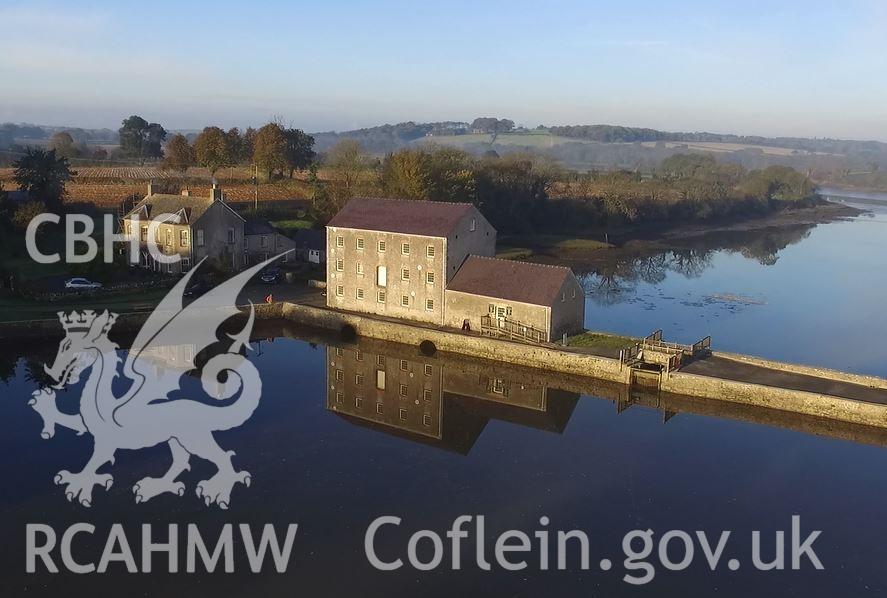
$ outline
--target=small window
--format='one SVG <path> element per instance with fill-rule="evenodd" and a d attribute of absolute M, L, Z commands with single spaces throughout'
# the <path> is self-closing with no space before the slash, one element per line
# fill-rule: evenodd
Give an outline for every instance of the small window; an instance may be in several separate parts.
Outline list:
<path fill-rule="evenodd" d="M 356 274 L 361 275 L 365 274 L 364 273 L 363 263 L 358 261 L 357 263 L 356 261 Z"/>
<path fill-rule="evenodd" d="M 505 309 L 505 315 L 508 316 L 512 316 L 512 308 L 511 306 L 507 306 Z"/>
<path fill-rule="evenodd" d="M 381 415 L 384 414 L 384 408 L 383 403 L 377 403 L 376 406 L 376 412 Z"/>
<path fill-rule="evenodd" d="M 188 245 L 189 239 L 189 235 L 188 230 L 181 230 L 180 233 L 180 246 L 185 247 L 189 246 Z"/>
<path fill-rule="evenodd" d="M 488 313 L 492 314 L 496 313 L 496 308 L 495 304 L 492 304 L 492 303 L 488 305 Z"/>
<path fill-rule="evenodd" d="M 355 374 L 355 384 L 359 386 L 363 384 L 364 379 L 363 375 L 359 374 Z"/>
<path fill-rule="evenodd" d="M 385 356 L 383 355 L 378 355 L 376 361 L 377 365 L 381 367 L 385 365 Z"/>
<path fill-rule="evenodd" d="M 404 371 L 408 371 L 408 361 L 406 360 L 400 359 L 399 364 L 400 370 Z"/>
<path fill-rule="evenodd" d="M 424 367 L 424 373 L 427 377 L 432 375 L 432 366 L 429 364 L 425 364 Z"/>
<path fill-rule="evenodd" d="M 358 396 L 359 397 L 355 397 L 355 407 L 360 408 L 362 408 L 363 402 L 363 398 Z"/>
<path fill-rule="evenodd" d="M 141 226 L 141 242 L 147 242 L 148 238 L 148 226 Z M 198 230 L 198 238 L 200 241 L 201 246 L 202 244 L 202 230 Z"/>
<path fill-rule="evenodd" d="M 337 236 L 336 239 L 336 246 L 339 247 L 344 247 L 344 237 L 342 236 Z"/>
<path fill-rule="evenodd" d="M 380 303 L 385 303 L 386 301 L 386 291 L 384 290 L 378 290 L 377 293 L 377 302 Z"/>
<path fill-rule="evenodd" d="M 432 393 L 431 389 L 424 389 L 423 392 L 423 399 L 426 401 L 431 401 L 432 397 Z"/>
<path fill-rule="evenodd" d="M 363 300 L 365 295 L 364 294 L 364 289 L 362 288 L 357 288 L 356 291 L 356 298 L 359 300 Z"/>
<path fill-rule="evenodd" d="M 344 297 L 344 286 L 342 285 L 337 285 L 336 290 L 336 295 L 339 297 Z"/>
<path fill-rule="evenodd" d="M 267 248 L 268 246 L 268 236 L 266 235 L 261 235 L 260 240 L 260 247 L 263 248 Z"/>
<path fill-rule="evenodd" d="M 410 255 L 410 243 L 406 242 L 402 244 L 402 254 L 405 255 Z"/>
<path fill-rule="evenodd" d="M 410 305 L 410 297 L 407 295 L 403 295 L 402 298 L 401 305 L 404 307 L 409 307 Z"/>
<path fill-rule="evenodd" d="M 434 281 L 435 277 L 434 272 L 426 272 L 426 283 L 429 284 L 434 284 Z"/>
<path fill-rule="evenodd" d="M 399 388 L 399 392 L 400 396 L 405 397 L 408 395 L 408 389 L 407 385 L 401 384 L 400 384 Z"/>
<path fill-rule="evenodd" d="M 432 299 L 426 299 L 425 306 L 426 310 L 429 311 L 433 311 L 434 309 L 434 300 Z"/>
<path fill-rule="evenodd" d="M 407 268 L 403 268 L 402 271 L 402 280 L 407 281 L 411 280 L 410 279 L 410 270 Z"/>
<path fill-rule="evenodd" d="M 407 410 L 402 408 L 400 409 L 399 410 L 399 419 L 403 421 L 407 420 Z"/>
<path fill-rule="evenodd" d="M 196 229 L 196 244 L 200 247 L 204 246 L 204 233 L 203 229 Z M 146 238 L 146 233 L 147 229 L 143 227 L 143 230 Z"/>
<path fill-rule="evenodd" d="M 430 427 L 432 423 L 432 419 L 430 415 L 426 414 L 423 417 L 423 425 L 427 427 Z"/>
<path fill-rule="evenodd" d="M 386 250 L 386 241 L 382 240 L 379 240 L 377 245 L 379 253 L 380 252 L 385 252 Z"/>
<path fill-rule="evenodd" d="M 173 236 L 172 230 L 167 228 L 165 237 L 167 246 L 172 246 Z"/>
<path fill-rule="evenodd" d="M 181 268 L 182 272 L 185 272 L 189 270 L 191 266 L 191 259 L 188 257 L 183 257 L 181 260 Z"/>
<path fill-rule="evenodd" d="M 430 258 L 436 257 L 435 256 L 435 249 L 434 245 L 428 245 L 426 249 L 426 256 Z"/>
<path fill-rule="evenodd" d="M 562 293 L 562 299 L 561 297 L 562 302 L 565 302 L 566 298 L 566 293 Z"/>
<path fill-rule="evenodd" d="M 341 357 L 344 355 L 344 349 L 340 347 L 336 347 L 335 351 L 336 355 L 336 356 Z"/>
<path fill-rule="evenodd" d="M 336 369 L 335 373 L 335 377 L 336 381 L 340 381 L 340 382 L 344 380 L 344 374 L 343 370 L 339 369 Z"/>
<path fill-rule="evenodd" d="M 337 258 L 335 261 L 335 266 L 337 271 L 344 271 L 344 260 L 341 258 Z"/>
<path fill-rule="evenodd" d="M 576 291 L 574 288 L 571 292 L 571 298 L 576 298 Z"/>
<path fill-rule="evenodd" d="M 236 239 L 236 232 L 234 228 L 229 228 L 228 230 L 228 234 L 227 238 L 228 244 L 234 244 Z"/>
<path fill-rule="evenodd" d="M 340 392 L 336 392 L 336 403 L 341 404 L 345 403 L 344 402 L 344 394 Z"/>
<path fill-rule="evenodd" d="M 360 237 L 359 236 L 356 240 L 356 249 L 361 250 L 365 249 L 364 248 L 364 238 Z"/>
<path fill-rule="evenodd" d="M 356 351 L 355 349 L 355 360 L 358 361 L 363 361 L 363 353 L 361 350 L 357 349 Z"/>
<path fill-rule="evenodd" d="M 471 219 L 470 227 L 470 231 L 472 232 L 476 231 L 476 219 L 474 218 Z"/>

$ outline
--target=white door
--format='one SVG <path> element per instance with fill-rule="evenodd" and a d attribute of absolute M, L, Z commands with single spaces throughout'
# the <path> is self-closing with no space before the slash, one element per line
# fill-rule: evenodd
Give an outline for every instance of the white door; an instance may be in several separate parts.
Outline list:
<path fill-rule="evenodd" d="M 377 266 L 377 285 L 381 287 L 387 287 L 387 268 L 384 266 Z"/>

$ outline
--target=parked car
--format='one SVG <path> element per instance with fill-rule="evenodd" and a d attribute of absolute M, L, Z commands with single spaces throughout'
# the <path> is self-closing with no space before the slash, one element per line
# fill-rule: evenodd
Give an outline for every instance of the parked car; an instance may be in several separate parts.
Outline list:
<path fill-rule="evenodd" d="M 276 268 L 266 270 L 261 274 L 260 278 L 261 282 L 269 284 L 276 284 L 280 282 L 282 278 L 282 274 L 280 270 Z"/>
<path fill-rule="evenodd" d="M 91 281 L 85 278 L 73 278 L 65 281 L 65 289 L 82 290 L 97 289 L 102 287 L 102 284 L 97 282 Z"/>
<path fill-rule="evenodd" d="M 201 280 L 197 280 L 187 285 L 183 293 L 184 297 L 193 297 L 201 295 L 207 291 L 210 287 L 207 283 Z"/>

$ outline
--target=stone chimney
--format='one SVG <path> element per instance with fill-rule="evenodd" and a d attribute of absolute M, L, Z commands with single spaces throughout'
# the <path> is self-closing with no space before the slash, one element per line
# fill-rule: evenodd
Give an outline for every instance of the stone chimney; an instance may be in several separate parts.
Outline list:
<path fill-rule="evenodd" d="M 181 192 L 181 196 L 186 197 L 190 197 L 190 190 L 188 189 L 183 189 Z"/>
<path fill-rule="evenodd" d="M 217 183 L 213 183 L 212 185 L 210 198 L 215 201 L 222 201 L 222 191 L 219 187 Z"/>

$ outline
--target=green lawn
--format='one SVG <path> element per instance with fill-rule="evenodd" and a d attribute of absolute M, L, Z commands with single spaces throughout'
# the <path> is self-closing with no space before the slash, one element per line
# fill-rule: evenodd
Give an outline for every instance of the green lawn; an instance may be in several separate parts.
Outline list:
<path fill-rule="evenodd" d="M 639 340 L 632 337 L 600 333 L 598 332 L 586 331 L 584 333 L 567 338 L 567 346 L 587 348 L 598 354 L 616 357 L 621 349 L 627 348 Z"/>
<path fill-rule="evenodd" d="M 303 219 L 286 219 L 284 220 L 279 220 L 271 221 L 271 225 L 289 234 L 301 229 L 311 229 L 314 225 L 314 221 Z"/>

